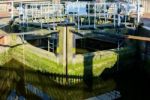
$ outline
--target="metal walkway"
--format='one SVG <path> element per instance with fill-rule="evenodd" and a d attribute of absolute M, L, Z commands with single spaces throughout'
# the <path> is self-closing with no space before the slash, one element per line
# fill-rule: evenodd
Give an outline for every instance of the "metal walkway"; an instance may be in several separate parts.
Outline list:
<path fill-rule="evenodd" d="M 95 28 L 97 28 L 97 26 L 103 23 L 113 23 L 113 25 L 114 27 L 122 25 L 120 24 L 123 23 L 127 23 L 129 14 L 128 11 L 129 11 L 128 7 L 128 3 L 126 3 L 127 8 L 126 6 L 123 10 L 122 8 L 123 4 L 119 2 L 115 3 L 98 3 L 80 2 L 68 2 L 64 4 L 53 4 L 50 2 L 42 2 L 38 3 L 20 3 L 19 10 L 20 19 L 20 23 L 24 23 L 26 24 L 34 22 L 36 23 L 40 23 L 41 27 L 42 28 L 43 28 L 43 24 L 47 24 L 51 23 L 50 25 L 54 27 L 55 27 L 56 23 L 60 22 L 61 23 L 75 23 L 78 29 L 82 28 L 80 27 L 85 27 L 89 26 Z M 137 7 L 135 22 L 138 23 L 139 23 L 140 19 L 139 11 L 140 7 L 138 6 Z M 139 5 L 140 2 L 137 2 L 137 5 Z"/>

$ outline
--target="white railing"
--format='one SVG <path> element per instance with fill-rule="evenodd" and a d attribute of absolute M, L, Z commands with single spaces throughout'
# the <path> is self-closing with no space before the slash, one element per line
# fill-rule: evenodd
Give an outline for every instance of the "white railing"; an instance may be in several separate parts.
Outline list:
<path fill-rule="evenodd" d="M 50 2 L 21 2 L 23 3 L 19 3 L 18 12 L 20 14 L 18 14 L 21 20 L 19 21 L 22 23 L 27 23 L 27 24 L 32 21 L 33 22 L 41 23 L 41 29 L 43 25 L 43 23 L 49 23 L 50 17 L 52 20 L 50 21 L 54 23 L 52 24 L 55 25 L 56 19 L 57 18 L 59 17 L 62 20 L 59 22 L 63 21 L 67 21 L 63 18 L 72 18 L 72 22 L 76 24 L 79 30 L 82 27 L 91 26 L 95 28 L 100 24 L 97 23 L 101 20 L 103 20 L 104 23 L 107 23 L 110 19 L 112 23 L 113 22 L 114 27 L 116 26 L 120 26 L 122 22 L 125 23 L 126 23 L 127 19 L 127 15 L 128 17 L 130 15 L 129 10 L 129 4 L 127 3 L 124 4 L 120 2 L 114 3 L 98 3 L 80 2 L 68 2 L 64 4 L 53 4 Z M 11 13 L 11 18 L 14 18 L 14 10 L 16 13 L 16 8 L 14 7 L 14 3 L 12 0 L 10 3 L 11 10 L 10 15 Z M 140 16 L 139 11 L 140 13 L 140 8 L 141 7 L 137 6 L 135 14 L 137 18 L 137 21 L 135 22 L 139 23 L 140 21 Z M 86 26 L 83 22 L 86 20 Z"/>

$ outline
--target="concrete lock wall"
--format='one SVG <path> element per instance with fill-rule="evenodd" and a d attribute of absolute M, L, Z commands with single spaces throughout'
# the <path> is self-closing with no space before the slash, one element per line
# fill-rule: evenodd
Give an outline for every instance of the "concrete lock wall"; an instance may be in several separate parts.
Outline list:
<path fill-rule="evenodd" d="M 150 76 L 150 42 L 142 41 L 140 41 L 139 44 L 140 49 L 141 57 L 144 63 L 144 65 L 143 66 L 148 75 Z M 148 37 L 150 37 L 150 29 L 149 28 L 144 26 L 145 27 L 140 27 L 138 32 L 140 33 L 137 33 L 141 36 Z"/>
<path fill-rule="evenodd" d="M 129 66 L 127 65 L 133 64 L 134 61 L 131 59 L 134 59 L 135 55 L 135 49 L 133 48 L 125 47 L 127 48 L 122 48 L 119 50 L 115 49 L 100 51 L 88 53 L 83 54 L 79 54 L 75 55 L 74 49 L 77 49 L 73 47 L 73 33 L 70 31 L 74 29 L 71 27 L 59 27 L 58 29 L 60 30 L 59 35 L 59 47 L 58 45 L 57 51 L 59 59 L 59 65 L 62 66 L 63 70 L 63 72 L 64 74 L 66 70 L 66 66 L 68 67 L 68 71 L 67 69 L 69 75 L 83 75 L 87 72 L 91 72 L 93 75 L 94 76 L 98 76 L 107 68 L 111 68 L 115 66 L 118 62 L 118 60 L 120 64 L 125 63 L 124 65 L 125 65 L 124 67 Z M 122 67 L 124 66 L 120 66 Z"/>
<path fill-rule="evenodd" d="M 71 27 L 65 28 L 67 27 L 61 27 L 57 29 L 60 30 L 58 34 L 59 34 L 59 44 L 57 50 L 57 57 L 56 55 L 52 53 L 33 46 L 27 43 L 23 44 L 19 36 L 10 36 L 8 45 L 10 45 L 14 47 L 12 48 L 10 47 L 6 52 L 0 53 L 0 65 L 3 66 L 3 64 L 12 59 L 14 59 L 19 62 L 20 62 L 29 67 L 35 70 L 41 71 L 42 72 L 55 73 L 62 74 L 66 74 L 66 64 L 68 67 L 68 75 L 78 75 L 82 76 L 86 74 L 91 74 L 94 76 L 98 76 L 107 68 L 112 68 L 119 62 L 117 61 L 122 62 L 125 67 L 132 63 L 132 59 L 134 59 L 135 52 L 134 48 L 128 48 L 130 47 L 122 48 L 118 49 L 120 50 L 114 49 L 106 50 L 76 55 L 75 54 L 73 44 L 73 38 L 72 34 L 70 30 L 72 29 Z M 17 44 L 21 44 L 22 45 L 17 45 Z"/>

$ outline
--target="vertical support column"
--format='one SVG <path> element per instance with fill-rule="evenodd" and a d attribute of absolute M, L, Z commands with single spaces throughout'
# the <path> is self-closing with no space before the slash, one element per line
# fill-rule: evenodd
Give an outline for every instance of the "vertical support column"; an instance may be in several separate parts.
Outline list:
<path fill-rule="evenodd" d="M 29 18 L 28 13 L 28 4 L 26 4 L 26 19 L 27 31 L 28 29 L 28 20 L 29 22 L 28 16 Z"/>
<path fill-rule="evenodd" d="M 72 17 L 71 23 L 72 21 L 72 24 L 75 20 L 75 13 L 76 12 L 73 12 Z M 72 5 L 73 9 L 73 11 L 74 11 L 75 11 L 75 6 L 76 5 Z"/>
<path fill-rule="evenodd" d="M 21 4 L 23 8 L 22 11 L 23 9 L 23 28 L 25 25 L 25 12 L 26 14 L 25 9 L 25 5 Z"/>
<path fill-rule="evenodd" d="M 121 22 L 121 3 L 119 3 L 119 23 L 118 24 L 120 28 Z"/>
<path fill-rule="evenodd" d="M 11 18 L 13 21 L 14 15 L 14 1 L 11 1 Z"/>
<path fill-rule="evenodd" d="M 99 11 L 100 9 L 98 7 L 98 24 L 102 23 L 101 22 L 101 15 L 100 17 L 101 12 Z M 101 4 L 98 4 L 98 6 L 101 6 Z"/>
<path fill-rule="evenodd" d="M 76 4 L 79 4 L 78 9 L 77 15 L 78 17 L 78 31 L 80 28 L 80 17 L 79 13 L 80 9 L 79 10 L 80 4 L 78 3 Z"/>
<path fill-rule="evenodd" d="M 72 59 L 75 52 L 73 51 L 75 51 L 73 47 L 73 35 L 71 31 L 73 28 L 68 26 L 61 26 L 63 27 L 58 27 L 59 31 L 60 31 L 59 34 L 59 40 L 57 41 L 59 41 L 58 45 L 59 43 L 57 50 L 57 52 L 59 56 L 58 55 L 59 59 L 59 66 L 62 66 L 64 70 L 65 75 L 66 73 L 66 79 L 68 76 L 69 70 L 68 72 L 69 67 L 72 67 Z"/>
<path fill-rule="evenodd" d="M 107 11 L 106 6 L 106 2 L 104 2 L 104 10 L 105 20 L 105 24 L 107 20 Z"/>
<path fill-rule="evenodd" d="M 67 18 L 69 21 L 69 23 L 73 23 L 74 16 L 74 12 L 72 14 L 68 14 Z M 76 4 L 72 3 L 70 4 L 73 10 L 74 11 L 76 11 L 74 9 L 74 5 Z"/>
<path fill-rule="evenodd" d="M 66 71 L 66 67 L 65 69 L 66 65 L 66 36 L 67 28 L 62 26 L 63 27 L 58 27 L 59 32 L 58 35 L 58 42 L 57 53 L 59 58 L 57 59 L 59 59 L 58 64 L 59 62 L 59 66 L 62 66 L 64 70 L 64 74 Z"/>
<path fill-rule="evenodd" d="M 89 27 L 91 25 L 90 18 L 91 18 L 90 15 L 90 3 L 88 3 L 88 15 Z"/>
<path fill-rule="evenodd" d="M 128 14 L 127 10 L 127 6 L 125 9 L 124 20 L 125 25 L 126 25 L 127 19 L 127 12 Z"/>
<path fill-rule="evenodd" d="M 52 4 L 53 10 L 53 21 L 52 19 L 53 23 L 53 29 L 55 29 L 55 24 L 54 26 L 55 22 L 55 6 L 56 5 Z"/>
<path fill-rule="evenodd" d="M 47 23 L 49 23 L 50 17 L 50 3 L 48 3 L 48 14 L 47 12 L 48 16 Z"/>
<path fill-rule="evenodd" d="M 41 22 L 40 20 L 41 24 L 41 30 L 43 27 L 43 19 L 45 16 L 43 14 L 43 4 L 40 4 L 40 16 Z M 44 16 L 44 17 L 43 18 L 43 16 Z"/>
<path fill-rule="evenodd" d="M 38 11 L 38 4 L 36 2 L 35 13 L 35 20 L 37 23 L 37 19 Z"/>
<path fill-rule="evenodd" d="M 137 0 L 137 26 L 139 24 L 140 20 L 140 0 Z"/>
<path fill-rule="evenodd" d="M 116 10 L 113 11 L 114 23 L 114 27 L 116 27 L 116 18 L 117 8 L 115 3 L 114 5 L 114 9 Z"/>
<path fill-rule="evenodd" d="M 21 16 L 22 12 L 21 14 L 22 7 L 20 2 L 19 7 L 19 20 L 20 22 L 18 23 L 21 23 Z"/>
<path fill-rule="evenodd" d="M 48 50 L 50 53 L 50 40 L 48 36 Z"/>
<path fill-rule="evenodd" d="M 120 16 L 121 18 L 120 13 L 121 8 L 120 7 L 120 3 L 118 3 L 118 25 L 120 28 L 121 20 Z"/>
<path fill-rule="evenodd" d="M 27 5 L 26 4 L 24 5 L 25 9 L 25 18 L 24 16 L 25 20 L 25 25 L 26 27 L 27 19 Z"/>
<path fill-rule="evenodd" d="M 63 7 L 62 9 L 62 4 L 60 4 L 60 11 L 59 9 L 60 13 L 59 11 L 60 15 L 60 19 L 59 17 L 60 21 L 61 24 L 63 20 L 61 19 L 63 19 L 62 16 L 63 15 L 62 12 Z"/>
<path fill-rule="evenodd" d="M 33 12 L 33 5 L 35 7 L 32 3 L 31 6 L 32 7 L 31 10 L 32 14 L 31 12 L 32 17 L 32 23 L 34 19 L 33 18 L 34 17 Z"/>
<path fill-rule="evenodd" d="M 96 28 L 96 3 L 94 3 L 94 28 Z"/>
<path fill-rule="evenodd" d="M 126 16 L 127 14 L 127 20 L 129 20 L 130 13 L 129 12 L 129 6 L 130 0 L 126 1 L 128 2 L 127 5 L 127 11 Z"/>
<path fill-rule="evenodd" d="M 71 31 L 75 28 L 68 26 L 67 29 L 67 49 L 68 63 L 69 65 L 72 64 L 72 60 L 73 56 L 75 53 L 75 48 L 73 44 L 74 44 L 73 32 Z"/>

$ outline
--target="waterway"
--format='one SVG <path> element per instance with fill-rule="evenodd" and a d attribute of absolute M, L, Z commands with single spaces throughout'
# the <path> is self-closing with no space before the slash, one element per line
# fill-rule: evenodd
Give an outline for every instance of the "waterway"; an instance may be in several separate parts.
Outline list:
<path fill-rule="evenodd" d="M 90 79 L 85 80 L 81 77 L 76 76 L 72 77 L 71 82 L 67 83 L 64 82 L 65 78 L 64 75 L 55 74 L 51 73 L 43 73 L 32 69 L 27 66 L 23 65 L 22 63 L 12 59 L 12 60 L 6 63 L 2 66 L 0 66 L 0 100 L 7 100 L 5 99 L 11 100 L 10 98 L 16 99 L 18 98 L 22 98 L 28 100 L 50 100 L 48 99 L 57 100 L 81 100 L 100 95 L 113 90 L 117 90 L 120 92 L 121 96 L 122 97 L 118 100 L 150 100 L 150 92 L 146 92 L 150 90 L 150 79 L 146 74 L 143 68 L 143 66 L 139 59 L 137 59 L 137 63 L 131 66 L 127 66 L 125 67 L 130 69 L 128 70 L 124 70 L 120 71 L 121 66 L 120 64 L 119 69 L 117 69 L 112 73 L 108 71 L 109 72 L 104 72 L 101 76 Z"/>
<path fill-rule="evenodd" d="M 58 100 L 81 100 L 97 95 L 102 94 L 109 91 L 114 90 L 116 86 L 114 79 L 109 79 L 103 80 L 102 78 L 98 77 L 93 79 L 92 82 L 94 84 L 90 85 L 89 86 L 89 82 L 87 83 L 85 82 L 81 79 L 75 78 L 71 80 L 75 82 L 73 82 L 69 84 L 62 84 L 61 81 L 62 81 L 64 77 L 61 77 L 61 75 L 54 75 L 46 73 L 42 73 L 37 71 L 35 71 L 14 60 L 12 60 L 7 63 L 4 66 L 0 67 L 0 92 L 0 100 L 3 100 L 11 98 L 24 98 L 28 100 L 41 100 L 41 99 L 45 100 L 49 99 Z"/>
<path fill-rule="evenodd" d="M 150 80 L 144 72 L 142 68 L 138 67 L 136 68 L 138 69 L 134 69 L 135 67 L 132 68 L 135 70 L 127 71 L 129 72 L 124 71 L 111 74 L 104 73 L 99 77 L 93 79 L 91 85 L 87 84 L 84 80 L 76 78 L 75 78 L 71 80 L 75 81 L 69 84 L 62 84 L 61 81 L 64 77 L 57 75 L 56 76 L 51 74 L 38 72 L 39 71 L 35 71 L 28 67 L 14 60 L 11 60 L 3 66 L 0 67 L 0 100 L 4 100 L 6 99 L 10 100 L 11 96 L 13 98 L 24 98 L 27 100 L 46 100 L 50 99 L 55 100 L 82 100 L 108 92 L 114 90 L 114 89 L 120 91 L 122 97 L 118 100 L 148 100 L 150 99 L 149 94 L 150 96 L 150 92 L 148 92 L 150 87 L 150 82 L 147 80 Z"/>

